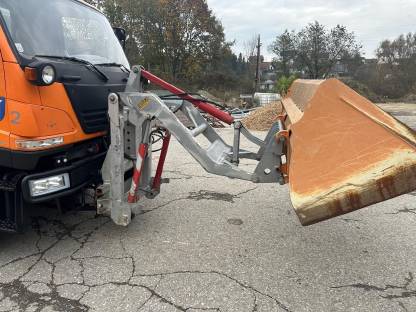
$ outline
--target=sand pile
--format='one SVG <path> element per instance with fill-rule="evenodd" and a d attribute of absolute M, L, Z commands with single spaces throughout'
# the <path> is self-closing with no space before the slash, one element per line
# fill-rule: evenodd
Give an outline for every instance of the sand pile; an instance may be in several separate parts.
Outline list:
<path fill-rule="evenodd" d="M 265 131 L 269 130 L 274 123 L 278 121 L 278 117 L 282 112 L 283 108 L 281 102 L 276 102 L 263 107 L 258 109 L 250 114 L 249 116 L 242 120 L 242 121 L 246 128 L 251 129 L 249 130 Z"/>

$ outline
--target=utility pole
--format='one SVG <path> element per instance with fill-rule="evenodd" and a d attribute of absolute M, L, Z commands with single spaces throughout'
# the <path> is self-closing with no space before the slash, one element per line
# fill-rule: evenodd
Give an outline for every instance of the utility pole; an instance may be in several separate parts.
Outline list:
<path fill-rule="evenodd" d="M 260 67 L 261 49 L 261 38 L 259 34 L 258 38 L 257 51 L 257 59 L 256 70 L 255 87 L 254 92 L 255 94 L 258 90 L 260 81 Z"/>

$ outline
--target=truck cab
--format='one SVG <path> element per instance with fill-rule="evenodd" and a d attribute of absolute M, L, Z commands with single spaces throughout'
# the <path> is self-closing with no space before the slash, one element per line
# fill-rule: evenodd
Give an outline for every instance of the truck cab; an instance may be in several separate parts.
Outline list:
<path fill-rule="evenodd" d="M 108 94 L 124 91 L 130 71 L 130 67 L 121 45 L 106 17 L 98 10 L 82 1 L 74 0 L 0 0 L 0 193 L 0 230 L 17 231 L 23 223 L 25 210 L 33 205 L 49 201 L 59 202 L 60 198 L 66 197 L 92 185 L 100 183 L 100 172 L 108 147 L 107 137 L 108 127 Z"/>

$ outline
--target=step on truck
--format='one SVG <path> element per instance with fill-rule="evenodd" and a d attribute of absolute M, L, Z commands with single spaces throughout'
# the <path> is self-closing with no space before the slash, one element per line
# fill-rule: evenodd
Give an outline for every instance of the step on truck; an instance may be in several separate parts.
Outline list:
<path fill-rule="evenodd" d="M 100 11 L 80 0 L 0 0 L 0 230 L 5 231 L 21 231 L 31 211 L 40 205 L 52 203 L 58 208 L 69 201 L 71 205 L 86 205 L 94 207 L 98 214 L 108 215 L 117 224 L 127 227 L 142 197 L 156 198 L 164 182 L 163 171 L 172 136 L 210 173 L 230 178 L 262 183 L 288 184 L 294 209 L 303 225 L 309 225 L 413 191 L 416 187 L 416 137 L 413 131 L 337 80 L 297 80 L 282 101 L 283 111 L 264 139 L 256 137 L 230 115 L 205 99 L 193 96 L 161 79 L 139 66 L 130 67 L 122 47 L 127 35 L 123 29 L 113 28 Z M 230 145 L 214 130 L 201 113 L 210 115 L 233 128 L 234 140 Z M 148 83 L 169 91 L 169 96 L 158 96 L 145 90 Z M 243 158 L 258 162 L 253 171 L 242 170 L 238 165 Z M 246 139 L 258 147 L 253 152 L 240 148 L 241 139 Z M 156 152 L 152 146 L 156 136 L 163 141 L 161 150 Z M 177 116 L 179 110 L 193 127 L 187 127 Z M 198 137 L 205 137 L 209 143 L 208 148 L 202 146 Z M 153 164 L 153 153 L 158 153 L 158 164 Z"/>

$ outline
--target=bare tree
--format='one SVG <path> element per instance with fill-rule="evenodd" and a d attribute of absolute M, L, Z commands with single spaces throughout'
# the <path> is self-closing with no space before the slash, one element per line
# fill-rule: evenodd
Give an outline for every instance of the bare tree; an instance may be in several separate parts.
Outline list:
<path fill-rule="evenodd" d="M 258 35 L 255 34 L 250 37 L 251 38 L 247 40 L 243 43 L 244 55 L 244 56 L 248 62 L 250 62 L 256 54 L 256 50 L 258 41 Z"/>

